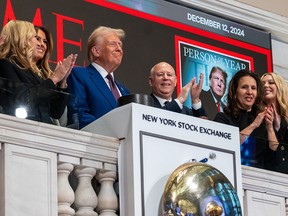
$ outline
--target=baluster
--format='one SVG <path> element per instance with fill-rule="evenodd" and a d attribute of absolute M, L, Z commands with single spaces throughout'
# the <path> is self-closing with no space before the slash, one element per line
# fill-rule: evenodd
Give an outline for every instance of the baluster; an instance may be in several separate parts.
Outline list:
<path fill-rule="evenodd" d="M 59 163 L 57 172 L 58 174 L 57 178 L 58 180 L 58 216 L 74 216 L 75 214 L 75 210 L 70 207 L 71 205 L 74 201 L 75 197 L 74 192 L 69 183 L 68 178 L 69 175 L 73 169 L 73 165 L 69 163 Z"/>
<path fill-rule="evenodd" d="M 98 216 L 117 216 L 116 212 L 118 209 L 118 201 L 113 185 L 115 181 L 117 178 L 117 173 L 114 171 L 99 171 L 96 177 L 96 178 L 101 185 L 100 191 L 98 197 L 99 202 L 97 207 L 97 211 L 101 214 Z"/>
<path fill-rule="evenodd" d="M 286 216 L 288 216 L 288 198 L 285 199 L 285 204 Z"/>
<path fill-rule="evenodd" d="M 75 201 L 74 203 L 77 210 L 76 212 L 76 216 L 98 216 L 98 215 L 94 210 L 97 205 L 98 201 L 97 196 L 93 188 L 91 183 L 91 179 L 95 176 L 96 172 L 96 168 L 82 167 L 80 166 L 75 169 L 75 174 L 77 177 L 79 182 L 77 188 L 75 192 Z"/>

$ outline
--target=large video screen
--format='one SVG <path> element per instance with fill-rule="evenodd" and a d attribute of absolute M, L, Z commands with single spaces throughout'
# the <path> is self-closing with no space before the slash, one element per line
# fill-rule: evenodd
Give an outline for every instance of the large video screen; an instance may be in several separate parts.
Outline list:
<path fill-rule="evenodd" d="M 107 26 L 115 28 L 122 28 L 127 33 L 123 44 L 124 54 L 122 63 L 113 75 L 133 93 L 150 94 L 151 90 L 147 80 L 152 66 L 161 61 L 165 61 L 171 64 L 176 70 L 178 82 L 176 95 L 181 89 L 194 75 L 198 81 L 200 72 L 204 74 L 203 91 L 207 91 L 209 87 L 209 73 L 214 66 L 220 67 L 228 74 L 226 86 L 234 73 L 240 69 L 249 69 L 260 75 L 266 72 L 272 71 L 272 63 L 270 37 L 269 33 L 253 28 L 182 5 L 177 1 L 155 0 L 72 0 L 22 0 L 0 0 L 0 14 L 2 26 L 12 19 L 28 20 L 37 25 L 44 25 L 52 31 L 54 40 L 54 50 L 51 60 L 51 64 L 61 60 L 70 53 L 79 53 L 76 65 L 83 66 L 88 65 L 86 44 L 89 35 L 97 26 Z M 187 100 L 186 105 L 191 106 L 191 101 Z"/>

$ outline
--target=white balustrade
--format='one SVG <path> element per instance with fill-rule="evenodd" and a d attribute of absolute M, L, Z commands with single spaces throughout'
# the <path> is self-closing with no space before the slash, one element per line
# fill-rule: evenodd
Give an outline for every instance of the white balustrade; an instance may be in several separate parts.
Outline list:
<path fill-rule="evenodd" d="M 72 189 L 68 180 L 68 177 L 73 169 L 74 168 L 72 164 L 68 163 L 61 163 L 59 164 L 58 165 L 58 216 L 74 216 L 75 214 L 75 210 L 70 207 L 74 201 L 75 197 L 73 189 Z"/>
<path fill-rule="evenodd" d="M 90 181 L 95 179 L 96 170 L 100 172 L 105 169 L 105 173 L 110 171 L 115 174 L 111 179 L 109 185 L 113 184 L 116 178 L 117 155 L 120 141 L 115 138 L 67 128 L 17 118 L 10 116 L 0 114 L 0 214 L 2 216 L 40 216 L 71 216 L 75 215 L 80 216 L 97 216 L 95 209 L 98 203 L 97 196 Z M 110 190 L 102 190 L 101 197 L 111 197 L 113 186 L 110 186 Z M 105 208 L 114 212 L 119 206 L 109 205 Z M 118 202 L 117 197 L 113 196 L 112 203 Z M 74 182 L 72 176 L 78 179 Z M 109 193 L 108 196 L 105 195 L 105 191 Z"/>
<path fill-rule="evenodd" d="M 75 169 L 75 174 L 78 180 L 78 184 L 77 188 L 75 192 L 75 201 L 74 203 L 77 210 L 76 215 L 77 216 L 98 216 L 98 214 L 93 210 L 97 207 L 98 201 L 97 196 L 92 186 L 91 181 L 93 177 L 94 177 L 96 173 L 96 169 L 95 168 L 83 167 L 80 166 Z"/>
<path fill-rule="evenodd" d="M 99 202 L 97 208 L 98 212 L 99 210 L 100 216 L 117 216 L 116 212 L 118 209 L 118 199 L 113 186 L 115 181 L 117 178 L 117 173 L 114 171 L 108 171 L 102 170 L 100 171 L 99 171 L 96 177 L 96 179 L 100 182 L 101 186 L 100 192 L 98 196 Z"/>
<path fill-rule="evenodd" d="M 0 216 L 7 216 L 57 216 L 98 216 L 117 216 L 118 208 L 118 199 L 113 186 L 118 176 L 117 167 L 117 156 L 120 143 L 118 139 L 82 131 L 59 127 L 21 119 L 0 114 Z M 245 216 L 254 216 L 255 211 L 262 210 L 261 216 L 277 214 L 281 216 L 288 215 L 288 186 L 287 175 L 249 167 L 242 166 L 242 177 L 244 196 L 244 207 Z M 100 189 L 96 194 L 91 182 L 97 181 Z M 77 181 L 70 181 L 73 174 Z"/>

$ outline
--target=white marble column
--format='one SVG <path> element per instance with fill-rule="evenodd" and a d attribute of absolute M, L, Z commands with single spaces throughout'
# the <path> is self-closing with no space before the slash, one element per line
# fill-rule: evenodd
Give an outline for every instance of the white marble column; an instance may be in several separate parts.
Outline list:
<path fill-rule="evenodd" d="M 94 177 L 96 173 L 96 169 L 94 168 L 80 166 L 75 169 L 75 175 L 77 176 L 78 180 L 78 184 L 77 188 L 75 192 L 75 201 L 74 203 L 77 211 L 76 212 L 76 216 L 98 216 L 98 215 L 94 210 L 98 203 L 97 195 L 96 194 L 92 186 L 91 181 L 93 177 Z"/>
<path fill-rule="evenodd" d="M 68 178 L 69 175 L 73 169 L 73 165 L 69 163 L 59 163 L 58 166 L 58 216 L 74 216 L 75 214 L 75 210 L 70 207 L 74 200 L 75 199 L 74 192 L 69 183 Z"/>
<path fill-rule="evenodd" d="M 99 182 L 101 184 L 101 188 L 98 197 L 99 202 L 97 207 L 97 211 L 100 213 L 99 216 L 117 216 L 116 212 L 118 209 L 118 199 L 115 192 L 113 185 L 115 181 L 117 178 L 117 173 L 114 171 L 99 171 L 96 177 L 96 178 Z"/>

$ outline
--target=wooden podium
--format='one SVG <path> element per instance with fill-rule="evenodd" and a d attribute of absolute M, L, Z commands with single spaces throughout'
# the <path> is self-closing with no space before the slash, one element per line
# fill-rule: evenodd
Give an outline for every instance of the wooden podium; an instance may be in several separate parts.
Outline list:
<path fill-rule="evenodd" d="M 203 159 L 208 160 L 207 163 L 221 171 L 229 180 L 236 190 L 242 205 L 242 190 L 239 137 L 239 132 L 238 128 L 210 121 L 156 108 L 134 103 L 131 103 L 113 110 L 81 130 L 119 138 L 121 142 L 118 157 L 118 161 L 120 204 L 120 215 L 131 216 L 142 216 L 161 215 L 161 197 L 163 193 L 166 182 L 171 173 L 180 165 L 193 159 L 199 161 Z"/>

